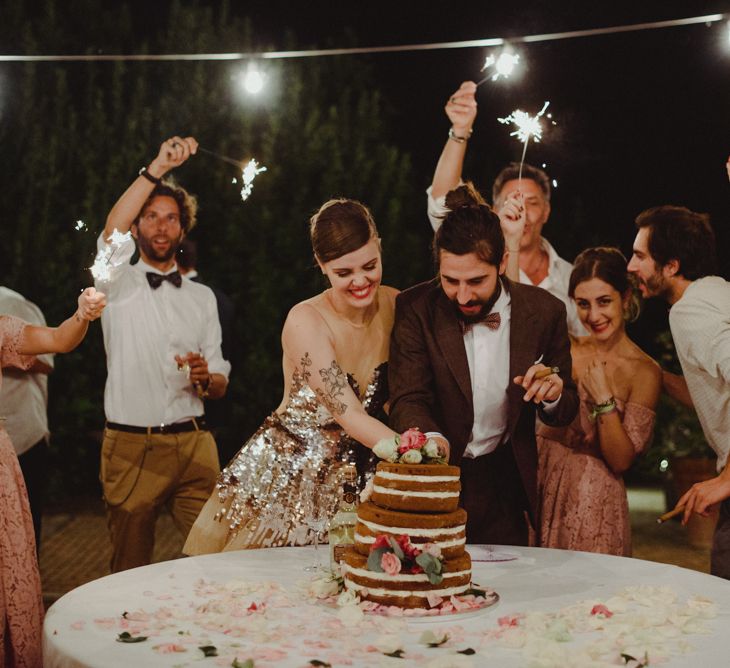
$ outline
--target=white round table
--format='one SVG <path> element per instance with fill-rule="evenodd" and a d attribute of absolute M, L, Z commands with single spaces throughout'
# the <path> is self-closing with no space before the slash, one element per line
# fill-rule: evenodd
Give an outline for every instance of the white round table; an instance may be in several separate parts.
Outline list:
<path fill-rule="evenodd" d="M 349 665 L 528 666 L 526 647 L 511 647 L 520 641 L 510 624 L 522 629 L 527 622 L 517 614 L 531 613 L 556 612 L 583 600 L 587 602 L 579 609 L 592 624 L 601 618 L 590 613 L 594 602 L 619 606 L 614 597 L 626 587 L 644 586 L 649 597 L 654 592 L 653 607 L 637 598 L 635 605 L 653 620 L 664 615 L 656 603 L 656 592 L 668 597 L 676 593 L 678 606 L 689 598 L 706 597 L 714 601 L 717 615 L 704 621 L 704 636 L 690 623 L 673 643 L 686 643 L 682 653 L 670 656 L 667 666 L 730 666 L 730 642 L 727 635 L 730 619 L 730 582 L 694 571 L 647 561 L 577 552 L 533 548 L 495 547 L 498 553 L 512 553 L 516 558 L 510 561 L 473 563 L 473 580 L 496 591 L 501 599 L 495 606 L 467 614 L 415 620 L 367 615 L 361 623 L 348 626 L 339 619 L 337 606 L 311 602 L 301 591 L 302 581 L 310 577 L 302 568 L 313 559 L 312 548 L 281 548 L 224 553 L 164 562 L 104 577 L 67 593 L 48 610 L 44 627 L 44 666 L 53 667 L 229 666 L 233 665 L 278 666 Z M 565 652 L 575 657 L 582 646 L 612 632 L 571 633 L 559 643 L 531 646 L 532 655 L 541 654 L 542 665 L 551 665 L 550 652 Z M 450 641 L 436 649 L 419 642 L 422 632 L 431 630 L 437 638 L 448 632 Z M 119 633 L 148 638 L 138 643 L 116 642 Z M 204 646 L 215 646 L 218 657 L 204 658 Z M 403 658 L 389 658 L 384 652 L 403 649 Z M 475 654 L 457 654 L 464 650 L 475 650 Z"/>

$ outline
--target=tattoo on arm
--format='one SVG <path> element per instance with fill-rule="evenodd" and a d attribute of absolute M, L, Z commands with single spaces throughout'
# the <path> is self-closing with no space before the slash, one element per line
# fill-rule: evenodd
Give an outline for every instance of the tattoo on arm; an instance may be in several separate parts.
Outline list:
<path fill-rule="evenodd" d="M 301 375 L 304 382 L 307 383 L 311 376 L 311 372 L 310 368 L 312 364 L 311 358 L 307 351 L 302 358 L 300 362 L 302 370 Z"/>
<path fill-rule="evenodd" d="M 344 389 L 348 386 L 347 378 L 337 362 L 333 360 L 329 368 L 320 369 L 319 373 L 324 385 L 324 390 L 320 388 L 316 390 L 316 395 L 323 405 L 331 412 L 333 416 L 339 416 L 345 413 L 347 406 L 340 399 L 344 394 Z"/>

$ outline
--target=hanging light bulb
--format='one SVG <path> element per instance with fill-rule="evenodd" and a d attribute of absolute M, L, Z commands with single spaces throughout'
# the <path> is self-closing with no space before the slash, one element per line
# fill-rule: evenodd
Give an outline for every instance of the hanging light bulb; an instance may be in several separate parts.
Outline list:
<path fill-rule="evenodd" d="M 243 78 L 243 84 L 246 91 L 254 95 L 259 93 L 263 88 L 265 80 L 262 74 L 254 64 L 249 65 Z"/>

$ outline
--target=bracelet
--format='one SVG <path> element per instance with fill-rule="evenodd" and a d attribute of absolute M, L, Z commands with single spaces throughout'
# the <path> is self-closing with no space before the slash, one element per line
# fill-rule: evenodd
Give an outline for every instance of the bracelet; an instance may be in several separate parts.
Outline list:
<path fill-rule="evenodd" d="M 156 185 L 161 185 L 162 179 L 153 175 L 148 171 L 147 167 L 143 167 L 139 170 L 138 175 L 143 177 L 152 183 Z"/>
<path fill-rule="evenodd" d="M 469 129 L 467 136 L 463 136 L 457 135 L 454 131 L 453 127 L 451 127 L 448 132 L 448 138 L 458 143 L 465 143 L 470 138 L 473 133 L 473 129 Z"/>
<path fill-rule="evenodd" d="M 616 410 L 616 402 L 614 397 L 610 397 L 607 401 L 599 404 L 594 404 L 593 409 L 590 411 L 589 416 L 592 421 L 595 421 L 599 416 L 603 415 L 608 414 Z"/>

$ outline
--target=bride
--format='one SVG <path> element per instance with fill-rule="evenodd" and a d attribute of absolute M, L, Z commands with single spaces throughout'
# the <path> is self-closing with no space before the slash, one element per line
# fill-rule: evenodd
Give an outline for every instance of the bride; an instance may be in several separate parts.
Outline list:
<path fill-rule="evenodd" d="M 358 201 L 335 199 L 326 202 L 310 220 L 310 237 L 317 264 L 332 286 L 323 292 L 292 307 L 282 330 L 284 395 L 281 403 L 222 471 L 214 491 L 191 530 L 183 551 L 190 555 L 247 548 L 307 544 L 312 537 L 305 521 L 299 488 L 308 471 L 318 471 L 318 480 L 324 480 L 342 461 L 356 462 L 361 477 L 374 465 L 369 451 L 380 439 L 394 436 L 394 432 L 375 417 L 387 398 L 387 361 L 397 290 L 381 285 L 382 271 L 380 241 L 370 211 Z"/>

